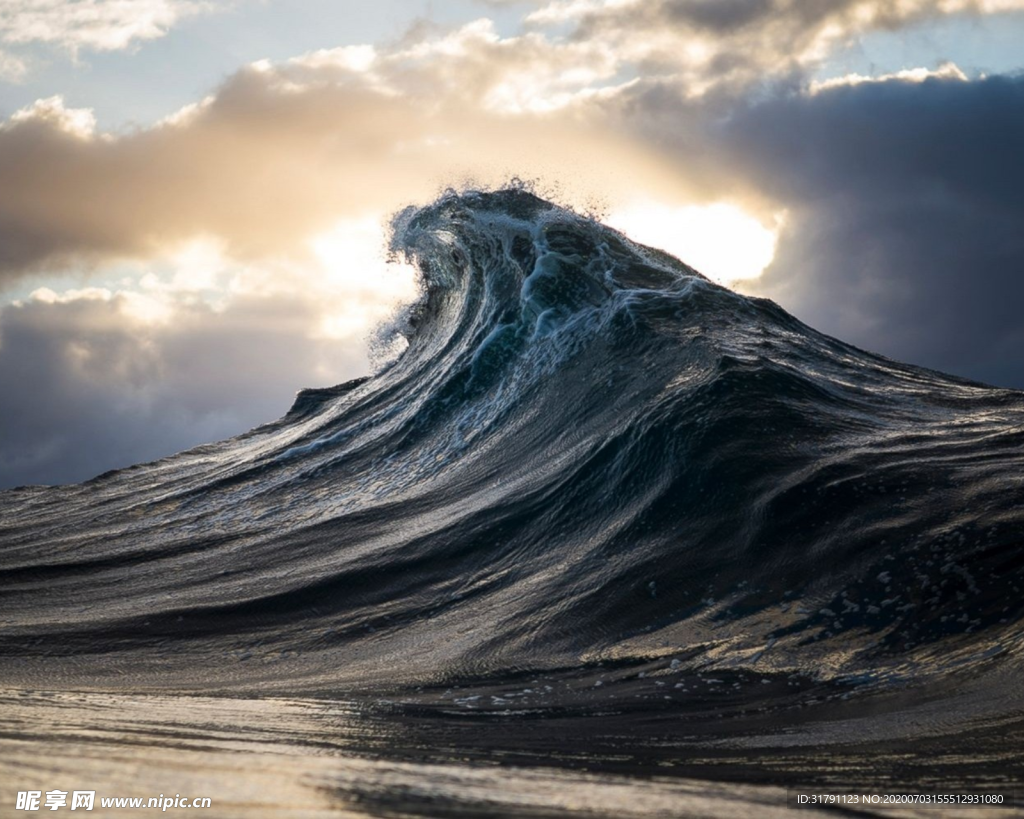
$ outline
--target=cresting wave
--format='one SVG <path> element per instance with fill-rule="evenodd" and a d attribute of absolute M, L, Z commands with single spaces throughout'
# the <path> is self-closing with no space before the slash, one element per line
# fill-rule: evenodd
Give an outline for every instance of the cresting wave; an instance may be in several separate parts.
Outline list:
<path fill-rule="evenodd" d="M 401 317 L 407 350 L 374 377 L 300 394 L 287 417 L 234 439 L 67 487 L 26 487 L 0 495 L 3 684 L 113 690 L 384 696 L 413 705 L 498 713 L 513 706 L 605 712 L 631 699 L 659 705 L 637 732 L 661 736 L 687 712 L 736 716 L 726 734 L 782 733 L 797 709 L 828 701 L 827 720 L 860 719 L 863 698 L 891 697 L 870 712 L 908 713 L 907 690 L 945 716 L 904 728 L 907 739 L 1019 723 L 1024 569 L 1024 396 L 893 362 L 817 333 L 766 300 L 748 298 L 713 284 L 685 264 L 521 190 L 448 194 L 395 220 L 394 247 L 422 270 L 424 297 Z M 883 729 L 859 722 L 864 739 Z"/>

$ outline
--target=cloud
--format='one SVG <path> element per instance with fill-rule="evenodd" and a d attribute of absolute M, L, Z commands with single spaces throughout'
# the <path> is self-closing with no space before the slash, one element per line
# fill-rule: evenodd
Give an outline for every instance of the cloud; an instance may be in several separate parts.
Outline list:
<path fill-rule="evenodd" d="M 879 78 L 848 77 L 811 86 L 805 72 L 823 50 L 871 28 L 906 25 L 925 16 L 991 7 L 963 0 L 882 2 L 613 2 L 546 5 L 522 34 L 502 38 L 486 19 L 449 31 L 420 27 L 395 44 L 320 50 L 288 61 L 244 66 L 207 97 L 151 127 L 115 134 L 99 132 L 91 112 L 52 96 L 13 114 L 0 128 L 0 288 L 71 271 L 83 277 L 77 291 L 44 290 L 0 312 L 0 380 L 20 386 L 0 397 L 0 484 L 72 480 L 232 433 L 281 414 L 298 386 L 331 384 L 367 370 L 361 336 L 407 290 L 372 287 L 376 222 L 406 203 L 429 200 L 445 185 L 501 183 L 514 174 L 540 179 L 564 200 L 621 215 L 642 204 L 636 222 L 679 213 L 701 225 L 693 206 L 714 203 L 722 230 L 735 241 L 735 223 L 770 246 L 778 230 L 774 262 L 757 288 L 820 329 L 890 355 L 1000 383 L 1024 385 L 1018 350 L 1024 338 L 1010 307 L 1021 294 L 1022 101 L 1020 80 L 969 80 L 952 65 Z"/>
<path fill-rule="evenodd" d="M 136 41 L 162 37 L 171 26 L 184 17 L 216 7 L 216 2 L 196 2 L 192 0 L 74 0 L 7 0 L 0 11 L 0 41 L 10 44 L 44 43 L 57 45 L 73 52 L 82 48 L 103 51 L 124 49 Z"/>
<path fill-rule="evenodd" d="M 220 439 L 281 416 L 300 387 L 333 384 L 369 373 L 365 340 L 378 323 L 418 295 L 415 272 L 406 264 L 385 261 L 380 252 L 386 237 L 379 221 L 341 219 L 331 230 L 310 240 L 306 260 L 269 261 L 254 266 L 229 257 L 221 241 L 208 237 L 189 241 L 148 262 L 118 267 L 116 281 L 64 290 L 43 287 L 0 310 L 0 379 L 16 387 L 0 395 L 0 488 L 30 482 L 65 482 L 85 479 L 106 470 L 165 455 L 205 442 Z"/>
<path fill-rule="evenodd" d="M 96 133 L 89 111 L 67 109 L 59 98 L 42 101 L 8 119 L 0 132 L 0 282 L 55 267 L 148 256 L 168 245 L 201 234 L 221 237 L 235 257 L 256 259 L 288 254 L 341 217 L 387 212 L 409 202 L 430 199 L 440 188 L 469 179 L 494 183 L 516 174 L 541 177 L 585 195 L 610 194 L 636 184 L 663 191 L 680 181 L 667 179 L 654 154 L 609 130 L 595 129 L 574 103 L 587 97 L 590 82 L 615 70 L 601 47 L 553 47 L 534 35 L 501 41 L 486 22 L 385 54 L 350 48 L 312 54 L 281 65 L 257 64 L 240 70 L 208 98 L 153 127 L 118 136 Z"/>
<path fill-rule="evenodd" d="M 58 97 L 41 100 L 7 119 L 0 132 L 0 286 L 70 271 L 96 284 L 73 291 L 45 290 L 0 312 L 0 377 L 20 387 L 0 399 L 0 484 L 78 480 L 107 468 L 161 455 L 280 416 L 298 386 L 332 384 L 367 370 L 362 336 L 394 300 L 412 297 L 408 290 L 383 288 L 372 267 L 382 240 L 369 226 L 410 201 L 427 201 L 447 184 L 503 182 L 515 173 L 564 182 L 579 200 L 640 184 L 652 191 L 673 186 L 654 154 L 616 134 L 593 129 L 577 102 L 590 98 L 591 84 L 615 71 L 601 45 L 554 46 L 536 34 L 501 40 L 488 23 L 475 23 L 452 32 L 431 33 L 383 51 L 368 47 L 331 49 L 279 64 L 260 63 L 243 68 L 207 98 L 148 128 L 117 135 L 98 132 L 90 111 L 69 107 Z M 132 268 L 131 281 L 110 283 Z M 173 267 L 148 275 L 146 267 Z"/>
<path fill-rule="evenodd" d="M 741 195 L 753 201 L 758 193 L 730 170 L 707 127 L 744 102 L 747 86 L 694 93 L 704 81 L 669 65 L 661 75 L 652 61 L 661 36 L 677 62 L 705 46 L 679 46 L 695 25 L 718 38 L 712 51 L 737 48 L 755 60 L 747 67 L 763 80 L 765 63 L 747 37 L 782 55 L 790 40 L 750 21 L 763 19 L 809 43 L 826 30 L 902 24 L 921 15 L 982 6 L 966 0 L 907 0 L 883 3 L 846 0 L 801 4 L 770 0 L 727 0 L 711 9 L 696 1 L 580 3 L 552 5 L 536 13 L 540 21 L 568 17 L 576 27 L 568 40 L 537 29 L 503 39 L 485 18 L 448 32 L 420 29 L 387 48 L 360 46 L 317 51 L 280 64 L 263 62 L 242 68 L 206 99 L 180 111 L 155 126 L 117 135 L 97 133 L 90 111 L 68 108 L 59 97 L 38 101 L 0 126 L 0 282 L 60 267 L 101 265 L 117 258 L 144 258 L 199 234 L 222 238 L 235 258 L 262 259 L 290 254 L 341 217 L 387 212 L 409 202 L 430 199 L 441 187 L 469 180 L 491 185 L 514 175 L 541 178 L 571 201 L 612 203 L 635 191 L 678 204 Z M 603 35 L 628 13 L 632 22 L 618 34 Z"/>
<path fill-rule="evenodd" d="M 238 296 L 222 311 L 201 302 L 179 302 L 161 315 L 154 315 L 139 295 L 94 288 L 61 295 L 44 290 L 28 301 L 0 311 L 0 382 L 18 387 L 0 391 L 0 488 L 21 484 L 82 481 L 104 471 L 163 456 L 208 441 L 218 440 L 280 416 L 288 407 L 298 387 L 338 383 L 366 372 L 366 361 L 359 345 L 342 345 L 312 333 L 320 317 L 316 304 L 300 295 L 268 297 Z"/>
<path fill-rule="evenodd" d="M 769 295 L 810 324 L 859 345 L 899 359 L 997 384 L 1024 388 L 1024 326 L 1017 307 L 1024 298 L 1024 166 L 1019 149 L 1024 142 L 1024 78 L 995 77 L 969 82 L 954 78 L 860 83 L 764 102 L 738 114 L 727 127 L 731 153 L 750 180 L 789 209 L 773 265 L 753 288 Z"/>
<path fill-rule="evenodd" d="M 789 73 L 801 74 L 820 64 L 831 53 L 872 31 L 901 29 L 939 16 L 1023 10 L 1024 0 L 822 0 L 813 3 L 794 0 L 558 0 L 534 12 L 528 19 L 537 27 L 569 26 L 571 39 L 578 42 L 603 41 L 646 75 L 672 76 L 692 93 L 704 93 L 713 88 L 744 86 Z"/>
<path fill-rule="evenodd" d="M 929 79 L 941 79 L 967 81 L 968 77 L 956 64 L 948 61 L 942 63 L 937 69 L 929 69 L 921 67 L 901 70 L 893 73 L 870 76 L 854 73 L 818 81 L 811 82 L 808 89 L 809 93 L 813 94 L 818 92 L 843 86 L 851 86 L 866 83 L 877 83 L 895 80 L 907 82 L 923 82 Z"/>
<path fill-rule="evenodd" d="M 213 0 L 64 0 L 5 0 L 0 7 L 0 41 L 7 49 L 0 49 L 0 79 L 17 82 L 23 79 L 29 68 L 24 58 L 8 51 L 11 46 L 16 48 L 39 44 L 58 47 L 75 56 L 82 50 L 111 51 L 126 49 L 138 42 L 162 37 L 181 19 L 225 5 Z"/>

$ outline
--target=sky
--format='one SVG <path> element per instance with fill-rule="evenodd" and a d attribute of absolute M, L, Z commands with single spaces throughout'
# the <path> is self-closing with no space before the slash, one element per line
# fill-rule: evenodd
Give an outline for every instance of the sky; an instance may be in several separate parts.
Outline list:
<path fill-rule="evenodd" d="M 417 295 L 414 272 L 384 256 L 387 218 L 408 204 L 426 204 L 447 186 L 494 186 L 520 176 L 574 207 L 594 211 L 638 241 L 664 248 L 725 285 L 774 300 L 813 327 L 884 355 L 1000 386 L 1024 389 L 1024 76 L 1024 0 L 0 0 L 0 487 L 74 481 L 244 431 L 284 414 L 299 388 L 335 384 L 369 372 L 368 340 L 376 326 Z"/>

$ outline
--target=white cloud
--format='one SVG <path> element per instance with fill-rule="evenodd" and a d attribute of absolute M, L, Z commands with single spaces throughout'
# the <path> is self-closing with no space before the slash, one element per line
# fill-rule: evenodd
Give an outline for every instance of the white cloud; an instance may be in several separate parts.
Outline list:
<path fill-rule="evenodd" d="M 277 66 L 264 62 L 253 67 L 276 76 L 280 87 L 298 88 L 331 77 L 357 79 L 361 84 L 376 91 L 409 100 L 445 102 L 457 99 L 478 111 L 514 114 L 550 111 L 567 106 L 576 99 L 613 78 L 623 63 L 608 46 L 598 41 L 573 43 L 557 42 L 538 32 L 502 38 L 491 20 L 481 18 L 450 31 L 438 32 L 385 51 L 364 45 L 312 52 Z"/>
<path fill-rule="evenodd" d="M 930 79 L 968 81 L 968 77 L 958 66 L 951 62 L 945 62 L 936 69 L 930 69 L 919 67 L 886 74 L 870 76 L 855 73 L 813 82 L 809 86 L 809 93 L 814 94 L 844 86 L 850 87 L 867 83 L 883 83 L 893 81 L 919 83 Z"/>
<path fill-rule="evenodd" d="M 95 117 L 91 109 L 80 109 L 66 108 L 60 95 L 38 100 L 31 105 L 18 111 L 11 115 L 8 126 L 33 121 L 50 125 L 67 134 L 83 139 L 89 139 L 95 134 L 96 126 Z"/>
<path fill-rule="evenodd" d="M 75 52 L 83 48 L 104 51 L 119 50 L 129 47 L 133 42 L 161 37 L 181 18 L 211 9 L 216 3 L 192 0 L 61 0 L 0 0 L 0 41 L 14 45 L 41 43 L 55 45 Z"/>

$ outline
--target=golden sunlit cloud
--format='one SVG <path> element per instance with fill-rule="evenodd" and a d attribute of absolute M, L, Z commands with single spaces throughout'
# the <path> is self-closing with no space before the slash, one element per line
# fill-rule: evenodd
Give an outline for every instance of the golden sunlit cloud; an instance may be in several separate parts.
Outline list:
<path fill-rule="evenodd" d="M 72 304 L 86 300 L 109 302 L 127 322 L 137 325 L 162 325 L 202 308 L 221 315 L 238 303 L 256 301 L 272 305 L 281 299 L 301 303 L 312 320 L 296 332 L 310 340 L 345 341 L 360 346 L 376 326 L 419 295 L 416 270 L 409 264 L 388 258 L 385 218 L 369 216 L 338 220 L 330 230 L 306 239 L 306 252 L 255 262 L 234 259 L 222 239 L 203 236 L 174 245 L 155 258 L 121 262 L 118 268 L 119 277 L 103 287 L 73 288 L 60 292 L 45 286 L 32 291 L 26 302 L 41 304 Z"/>
<path fill-rule="evenodd" d="M 613 211 L 606 222 L 622 231 L 635 241 L 666 251 L 715 281 L 727 285 L 742 280 L 758 277 L 774 258 L 778 234 L 783 216 L 777 215 L 775 229 L 770 229 L 741 209 L 729 203 L 717 203 L 706 206 L 675 207 L 651 201 L 641 201 Z"/>

